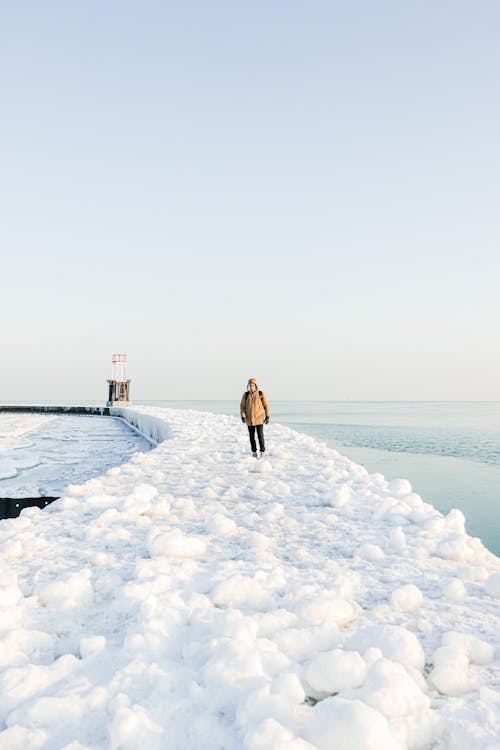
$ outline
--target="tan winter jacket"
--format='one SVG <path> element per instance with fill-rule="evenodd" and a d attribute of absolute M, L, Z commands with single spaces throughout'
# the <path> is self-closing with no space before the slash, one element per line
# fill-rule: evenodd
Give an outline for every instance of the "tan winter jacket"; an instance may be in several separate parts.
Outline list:
<path fill-rule="evenodd" d="M 246 425 L 262 425 L 264 422 L 264 416 L 270 417 L 270 410 L 268 402 L 264 393 L 260 395 L 259 393 L 257 380 L 253 378 L 248 381 L 248 386 L 254 382 L 258 389 L 252 393 L 248 390 L 244 392 L 241 400 L 240 409 L 241 416 L 245 421 Z"/>

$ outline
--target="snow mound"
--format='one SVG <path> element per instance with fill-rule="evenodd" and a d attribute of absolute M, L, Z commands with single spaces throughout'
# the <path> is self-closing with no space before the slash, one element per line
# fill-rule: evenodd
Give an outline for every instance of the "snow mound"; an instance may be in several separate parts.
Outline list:
<path fill-rule="evenodd" d="M 396 609 L 402 612 L 412 612 L 423 606 L 424 599 L 422 593 L 418 587 L 413 584 L 408 584 L 394 590 L 391 595 L 391 603 Z"/>
<path fill-rule="evenodd" d="M 374 647 L 380 649 L 384 656 L 405 666 L 414 668 L 421 671 L 425 663 L 425 657 L 423 649 L 417 637 L 407 629 L 400 626 L 390 625 L 374 625 L 360 630 L 346 641 L 345 647 L 362 652 Z"/>
<path fill-rule="evenodd" d="M 315 706 L 303 731 L 303 736 L 319 750 L 332 750 L 332 740 L 335 750 L 380 750 L 404 750 L 394 736 L 385 717 L 365 703 L 356 700 L 352 701 L 340 698 L 328 698 Z"/>
<path fill-rule="evenodd" d="M 84 484 L 74 484 L 65 496 L 42 512 L 34 508 L 0 524 L 0 746 L 8 750 L 125 750 L 179 748 L 186 750 L 406 750 L 493 750 L 500 734 L 499 561 L 466 533 L 463 515 L 453 511 L 444 517 L 412 491 L 407 480 L 386 481 L 312 439 L 276 423 L 268 430 L 269 457 L 259 462 L 248 456 L 248 436 L 239 419 L 200 412 L 145 407 L 116 411 L 146 434 L 164 442 Z"/>
<path fill-rule="evenodd" d="M 360 654 L 354 651 L 344 651 L 337 648 L 332 651 L 321 653 L 314 658 L 305 671 L 305 677 L 310 686 L 318 693 L 337 693 L 347 688 L 360 686 L 364 681 L 366 674 L 366 664 Z"/>
<path fill-rule="evenodd" d="M 162 556 L 177 559 L 194 558 L 205 554 L 207 550 L 207 544 L 205 540 L 200 537 L 187 535 L 175 528 L 174 530 L 165 532 L 157 531 L 152 532 L 148 540 L 148 551 L 152 558 Z"/>

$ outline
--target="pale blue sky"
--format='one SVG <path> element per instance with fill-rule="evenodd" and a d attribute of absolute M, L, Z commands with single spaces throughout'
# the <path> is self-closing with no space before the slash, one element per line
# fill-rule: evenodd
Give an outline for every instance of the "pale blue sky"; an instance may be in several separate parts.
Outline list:
<path fill-rule="evenodd" d="M 127 352 L 134 398 L 238 398 L 248 376 L 257 376 L 273 398 L 392 399 L 500 399 L 500 214 L 499 210 L 500 156 L 500 5 L 495 1 L 287 2 L 13 1 L 0 0 L 1 108 L 1 201 L 2 357 L 0 399 L 105 399 L 112 352 Z"/>

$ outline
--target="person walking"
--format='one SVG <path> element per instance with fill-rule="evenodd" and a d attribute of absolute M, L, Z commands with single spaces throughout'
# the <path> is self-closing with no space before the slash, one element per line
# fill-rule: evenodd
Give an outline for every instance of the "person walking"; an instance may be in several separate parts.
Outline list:
<path fill-rule="evenodd" d="M 258 384 L 256 378 L 250 378 L 248 382 L 247 389 L 243 394 L 240 406 L 240 410 L 242 422 L 248 426 L 249 436 L 253 456 L 257 459 L 257 449 L 255 436 L 255 432 L 257 431 L 260 453 L 260 458 L 264 458 L 265 451 L 264 430 L 263 424 L 269 424 L 270 418 L 270 410 L 268 402 L 264 393 L 258 389 Z"/>

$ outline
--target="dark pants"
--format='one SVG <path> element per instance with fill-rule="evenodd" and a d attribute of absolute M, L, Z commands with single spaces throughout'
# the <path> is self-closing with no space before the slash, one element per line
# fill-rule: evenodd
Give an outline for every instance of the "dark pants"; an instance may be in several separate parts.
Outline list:
<path fill-rule="evenodd" d="M 264 428 L 263 424 L 260 425 L 249 425 L 248 428 L 250 441 L 252 452 L 256 452 L 257 450 L 255 436 L 256 429 L 261 453 L 265 452 L 264 432 Z"/>

